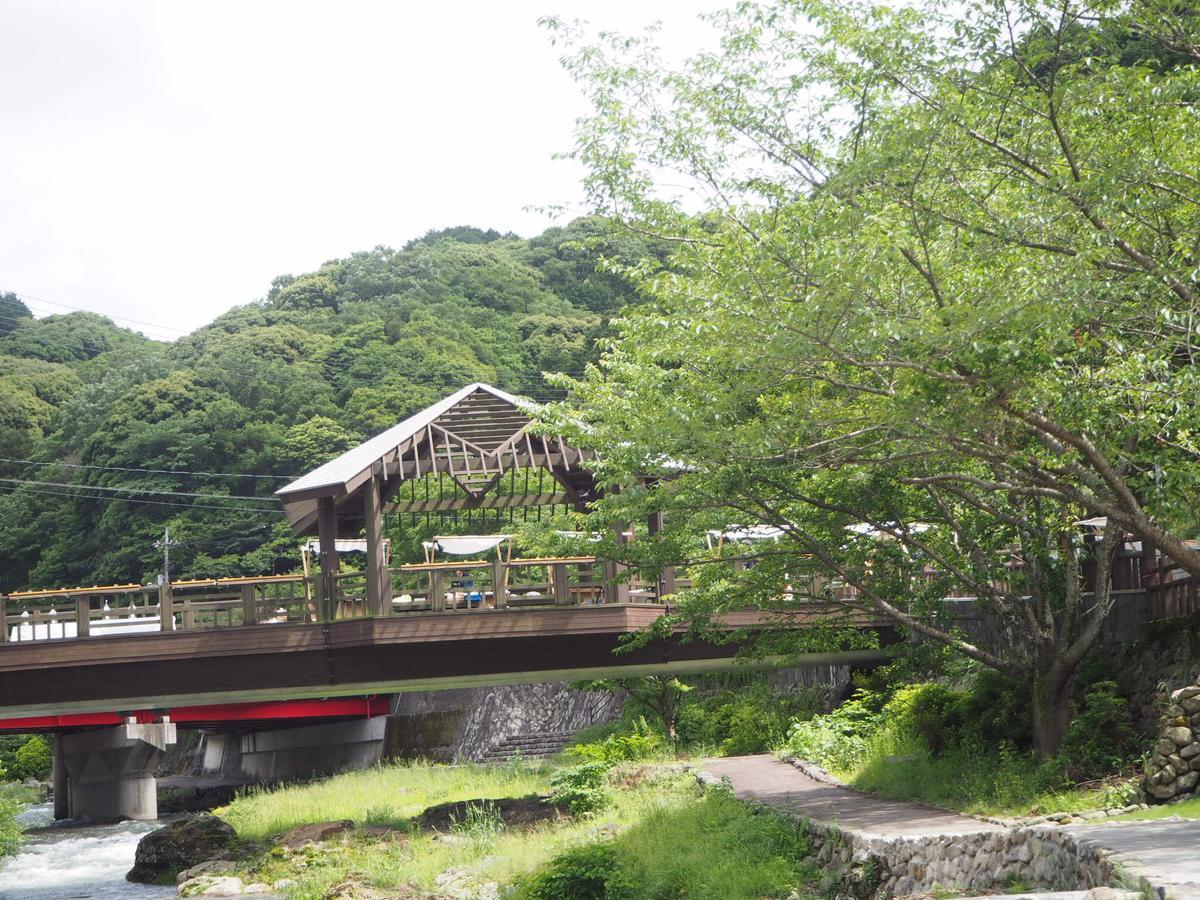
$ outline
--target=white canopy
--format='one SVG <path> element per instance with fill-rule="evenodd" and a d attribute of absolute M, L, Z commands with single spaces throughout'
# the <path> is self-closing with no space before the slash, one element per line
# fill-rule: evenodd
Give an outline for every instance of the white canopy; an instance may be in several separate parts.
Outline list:
<path fill-rule="evenodd" d="M 913 534 L 920 534 L 927 531 L 934 526 L 926 523 L 912 523 L 906 526 L 893 522 L 887 522 L 878 527 L 870 523 L 865 522 L 847 526 L 845 529 L 859 535 L 889 539 L 895 536 L 892 532 L 899 531 L 906 531 Z"/>
<path fill-rule="evenodd" d="M 423 542 L 423 547 L 428 551 L 438 551 L 449 555 L 464 556 L 481 554 L 512 540 L 512 535 L 502 534 L 500 535 L 470 535 L 435 537 L 430 542 Z"/>
<path fill-rule="evenodd" d="M 710 530 L 707 534 L 712 538 L 725 541 L 747 542 L 764 541 L 777 541 L 787 532 L 787 528 L 760 524 L 748 526 L 733 526 L 723 530 Z"/>
<path fill-rule="evenodd" d="M 334 544 L 338 553 L 353 552 L 367 552 L 367 541 L 362 539 L 337 539 Z M 321 546 L 319 539 L 314 538 L 302 545 L 302 550 L 308 553 L 316 555 L 320 554 Z M 388 540 L 383 538 L 382 545 L 386 548 Z"/>

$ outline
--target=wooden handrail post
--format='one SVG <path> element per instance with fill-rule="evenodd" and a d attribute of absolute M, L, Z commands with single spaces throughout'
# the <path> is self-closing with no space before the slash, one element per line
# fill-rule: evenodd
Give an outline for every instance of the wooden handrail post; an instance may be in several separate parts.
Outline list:
<path fill-rule="evenodd" d="M 257 624 L 256 617 L 256 607 L 254 593 L 254 586 L 251 584 L 242 584 L 241 589 L 242 619 L 242 625 L 252 625 Z"/>
<path fill-rule="evenodd" d="M 566 563 L 555 563 L 550 567 L 551 571 L 552 591 L 555 605 L 560 606 L 569 605 L 570 599 Z"/>
<path fill-rule="evenodd" d="M 430 572 L 430 608 L 434 611 L 441 612 L 445 610 L 444 574 L 441 570 L 434 570 Z"/>
<path fill-rule="evenodd" d="M 8 598 L 5 596 L 0 596 L 0 643 L 4 643 L 9 641 L 8 627 L 7 622 L 7 606 Z"/>
<path fill-rule="evenodd" d="M 165 581 L 159 585 L 160 630 L 168 632 L 174 630 L 173 596 L 170 582 Z"/>
<path fill-rule="evenodd" d="M 195 614 L 191 599 L 186 597 L 182 602 L 182 626 L 183 630 L 193 630 L 195 626 Z"/>
<path fill-rule="evenodd" d="M 86 596 L 75 597 L 77 633 L 77 637 L 88 637 L 90 634 L 90 599 Z"/>
<path fill-rule="evenodd" d="M 492 583 L 494 599 L 494 607 L 498 609 L 507 607 L 507 566 L 500 560 L 492 561 Z"/>

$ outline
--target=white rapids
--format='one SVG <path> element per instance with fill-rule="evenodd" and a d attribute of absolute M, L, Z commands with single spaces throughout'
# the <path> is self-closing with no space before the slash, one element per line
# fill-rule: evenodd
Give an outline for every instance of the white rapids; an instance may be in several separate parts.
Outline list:
<path fill-rule="evenodd" d="M 141 900 L 176 897 L 175 887 L 138 885 L 125 881 L 125 874 L 133 864 L 137 844 L 141 837 L 161 824 L 156 822 L 123 822 L 115 825 L 66 828 L 29 835 L 24 845 L 0 865 L 0 900 L 90 900 L 94 898 L 131 898 Z M 37 804 L 20 813 L 19 821 L 27 827 L 41 827 L 53 823 L 51 804 Z"/>

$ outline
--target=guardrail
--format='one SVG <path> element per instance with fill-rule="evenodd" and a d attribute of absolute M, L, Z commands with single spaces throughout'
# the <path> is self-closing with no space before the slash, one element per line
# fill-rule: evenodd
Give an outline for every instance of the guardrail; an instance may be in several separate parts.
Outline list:
<path fill-rule="evenodd" d="M 18 592 L 0 598 L 0 643 L 21 643 L 175 631 L 209 630 L 254 625 L 319 622 L 368 616 L 366 572 L 350 571 L 335 574 L 329 596 L 321 574 L 188 580 L 150 586 L 129 584 Z M 461 611 L 466 613 L 517 608 L 660 602 L 658 587 L 623 578 L 616 563 L 588 556 L 501 560 L 472 560 L 396 566 L 387 570 L 382 616 Z"/>

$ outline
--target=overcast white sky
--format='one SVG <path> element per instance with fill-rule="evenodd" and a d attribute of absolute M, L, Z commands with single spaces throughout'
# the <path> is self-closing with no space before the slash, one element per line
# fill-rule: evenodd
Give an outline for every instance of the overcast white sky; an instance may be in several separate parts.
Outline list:
<path fill-rule="evenodd" d="M 156 337 L 172 340 L 231 307 L 262 297 L 274 275 L 312 270 L 324 261 L 381 244 L 396 246 L 432 228 L 468 224 L 533 235 L 552 223 L 528 206 L 581 203 L 578 169 L 550 156 L 570 146 L 574 119 L 587 108 L 536 19 L 549 13 L 627 32 L 662 19 L 662 45 L 680 56 L 712 41 L 695 13 L 727 4 L 660 0 L 477 0 L 444 4 L 386 0 L 195 0 L 0 0 L 0 289 L 23 294 L 38 315 L 79 307 L 104 313 Z"/>

